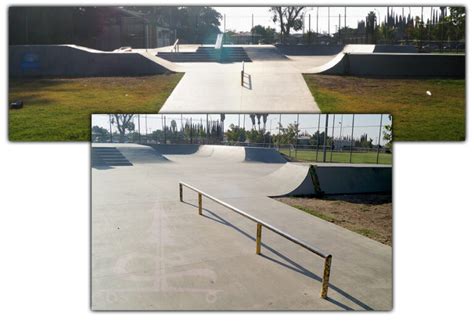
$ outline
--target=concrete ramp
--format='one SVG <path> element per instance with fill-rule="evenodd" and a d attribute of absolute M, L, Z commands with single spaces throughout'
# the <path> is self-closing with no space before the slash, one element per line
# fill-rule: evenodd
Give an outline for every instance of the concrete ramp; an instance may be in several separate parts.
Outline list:
<path fill-rule="evenodd" d="M 272 148 L 245 147 L 245 161 L 250 162 L 274 163 L 282 164 L 287 162 L 285 158 L 276 150 Z"/>
<path fill-rule="evenodd" d="M 223 161 L 234 162 L 241 162 L 245 160 L 245 151 L 243 147 L 237 146 L 230 146 L 208 145 L 201 145 L 198 150 L 194 156 L 209 158 L 211 160 Z"/>
<path fill-rule="evenodd" d="M 335 55 L 343 50 L 343 45 L 324 45 L 314 44 L 312 45 L 276 45 L 277 49 L 284 55 L 289 56 L 330 56 Z"/>
<path fill-rule="evenodd" d="M 465 78 L 465 54 L 436 54 L 414 53 L 346 53 L 342 52 L 326 64 L 315 68 L 309 69 L 306 73 L 316 74 L 335 75 L 363 76 L 408 78 L 417 77 L 433 77 Z"/>
<path fill-rule="evenodd" d="M 287 163 L 274 172 L 262 178 L 261 182 L 268 186 L 269 196 L 276 197 L 282 196 L 321 195 L 351 194 L 370 193 L 390 193 L 392 190 L 392 166 L 349 164 L 307 164 Z"/>
<path fill-rule="evenodd" d="M 272 45 L 259 45 L 257 46 L 243 46 L 243 47 L 247 54 L 249 58 L 253 61 L 274 61 L 289 60 L 282 52 L 280 52 L 278 48 Z"/>
<path fill-rule="evenodd" d="M 279 152 L 271 148 L 250 147 L 244 146 L 234 146 L 212 145 L 201 145 L 195 155 L 199 157 L 206 157 L 214 160 L 234 162 L 250 162 L 273 163 L 277 163 L 282 164 L 287 162 Z"/>
<path fill-rule="evenodd" d="M 374 53 L 418 53 L 418 50 L 416 46 L 410 45 L 397 45 L 381 44 L 377 44 L 379 45 L 375 45 Z"/>
<path fill-rule="evenodd" d="M 320 66 L 315 68 L 310 69 L 305 73 L 314 74 L 337 75 L 344 75 L 347 70 L 348 69 L 344 66 L 347 65 L 347 60 L 345 52 L 341 52 L 338 54 L 332 59 L 328 62 Z"/>
<path fill-rule="evenodd" d="M 416 53 L 417 49 L 412 46 L 382 45 L 366 44 L 347 44 L 343 50 L 330 61 L 320 66 L 308 69 L 306 73 L 314 74 L 337 75 L 364 76 L 387 77 L 450 77 L 461 78 L 465 77 L 465 54 Z"/>
<path fill-rule="evenodd" d="M 310 166 L 292 163 L 287 163 L 274 172 L 261 178 L 260 183 L 267 185 L 269 192 L 269 196 L 273 197 L 288 196 L 314 195 L 317 190 L 311 176 Z"/>
<path fill-rule="evenodd" d="M 159 152 L 149 146 L 134 144 L 92 144 L 93 149 L 99 148 L 103 150 L 108 148 L 115 149 L 121 153 L 126 160 L 134 164 L 141 164 L 164 163 L 169 162 L 169 160 Z"/>
<path fill-rule="evenodd" d="M 150 75 L 168 73 L 172 71 L 156 60 L 152 60 L 147 56 L 137 52 L 106 52 L 73 45 L 63 44 L 65 45 L 21 45 L 9 46 L 9 77 L 96 77 L 119 76 L 135 76 Z"/>
<path fill-rule="evenodd" d="M 155 144 L 151 145 L 148 145 L 153 148 L 161 154 L 164 155 L 187 155 L 196 153 L 198 150 L 200 145 L 198 144 L 172 144 L 174 145 L 166 144 Z"/>
<path fill-rule="evenodd" d="M 349 44 L 345 46 L 342 52 L 347 53 L 373 53 L 375 49 L 376 46 L 373 44 Z"/>
<path fill-rule="evenodd" d="M 316 183 L 315 187 L 317 187 L 319 193 L 328 195 L 343 194 L 370 193 L 392 193 L 392 166 L 353 164 L 315 164 Z"/>

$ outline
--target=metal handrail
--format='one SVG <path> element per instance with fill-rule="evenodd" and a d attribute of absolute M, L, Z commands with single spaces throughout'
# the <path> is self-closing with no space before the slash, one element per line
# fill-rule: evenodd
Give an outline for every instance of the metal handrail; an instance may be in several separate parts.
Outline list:
<path fill-rule="evenodd" d="M 243 61 L 242 60 L 241 76 L 241 86 L 244 86 L 244 82 L 245 68 L 245 62 Z"/>
<path fill-rule="evenodd" d="M 328 290 L 332 255 L 324 253 L 303 241 L 298 239 L 271 225 L 233 206 L 190 185 L 180 181 L 179 184 L 179 192 L 180 202 L 183 202 L 183 187 L 186 187 L 198 193 L 198 209 L 199 215 L 203 215 L 202 210 L 203 210 L 202 199 L 203 196 L 243 216 L 252 221 L 257 223 L 256 242 L 256 254 L 261 254 L 261 245 L 262 227 L 264 227 L 283 237 L 292 242 L 297 244 L 322 258 L 325 259 L 321 291 L 320 296 L 326 299 Z"/>
<path fill-rule="evenodd" d="M 173 46 L 174 52 L 179 52 L 179 38 L 177 38 Z"/>

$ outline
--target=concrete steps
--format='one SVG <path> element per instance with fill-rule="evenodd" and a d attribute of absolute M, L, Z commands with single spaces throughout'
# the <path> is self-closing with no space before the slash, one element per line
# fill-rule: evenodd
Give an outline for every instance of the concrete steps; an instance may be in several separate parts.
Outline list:
<path fill-rule="evenodd" d="M 92 147 L 91 158 L 92 166 L 132 166 L 133 164 L 125 158 L 125 156 L 118 150 L 114 147 Z"/>
<path fill-rule="evenodd" d="M 161 52 L 157 53 L 157 56 L 163 59 L 173 62 L 228 62 L 250 62 L 252 61 L 247 54 L 245 50 L 241 47 L 225 47 L 221 49 L 223 50 L 218 50 L 212 47 L 200 47 L 194 52 Z"/>

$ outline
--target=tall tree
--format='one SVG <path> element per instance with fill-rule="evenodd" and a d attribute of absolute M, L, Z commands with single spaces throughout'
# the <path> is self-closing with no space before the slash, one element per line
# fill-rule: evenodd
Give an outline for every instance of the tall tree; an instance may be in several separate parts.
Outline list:
<path fill-rule="evenodd" d="M 120 143 L 123 143 L 125 139 L 125 134 L 127 131 L 130 132 L 135 130 L 135 126 L 132 120 L 134 116 L 134 114 L 112 114 L 114 115 L 110 115 L 110 120 L 112 124 L 116 126 L 120 136 Z"/>
<path fill-rule="evenodd" d="M 273 15 L 273 22 L 280 24 L 280 30 L 281 40 L 283 41 L 289 37 L 291 30 L 298 31 L 302 29 L 303 23 L 303 11 L 306 7 L 289 6 L 291 7 L 271 7 L 270 11 Z"/>
<path fill-rule="evenodd" d="M 274 42 L 275 36 L 275 29 L 270 27 L 265 27 L 261 25 L 255 25 L 251 30 L 252 34 L 256 35 L 256 38 L 257 42 L 261 43 L 270 44 Z"/>
<path fill-rule="evenodd" d="M 392 122 L 391 124 L 392 119 L 392 115 L 389 115 L 390 124 L 384 125 L 383 135 L 383 139 L 387 141 L 386 145 L 390 150 L 392 147 L 392 143 L 393 139 L 392 132 Z"/>
<path fill-rule="evenodd" d="M 178 36 L 183 42 L 194 43 L 211 43 L 215 42 L 216 36 L 220 31 L 220 20 L 223 18 L 221 14 L 211 7 L 193 6 L 191 7 L 180 7 L 178 11 L 175 24 Z"/>
<path fill-rule="evenodd" d="M 376 27 L 377 21 L 375 12 L 371 11 L 367 14 L 366 21 L 366 42 L 369 43 L 376 43 Z"/>

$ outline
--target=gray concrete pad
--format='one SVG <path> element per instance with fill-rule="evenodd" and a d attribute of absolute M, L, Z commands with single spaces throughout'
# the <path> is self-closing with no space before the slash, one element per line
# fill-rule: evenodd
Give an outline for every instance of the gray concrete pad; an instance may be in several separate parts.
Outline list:
<path fill-rule="evenodd" d="M 257 113 L 261 112 L 286 113 L 318 113 L 320 110 L 308 88 L 299 69 L 293 65 L 291 60 L 279 61 L 256 61 L 245 64 L 245 84 L 241 87 L 241 77 L 242 63 L 236 63 L 223 64 L 217 63 L 179 63 L 186 73 L 171 94 L 161 109 L 159 113 Z"/>
<path fill-rule="evenodd" d="M 149 151 L 149 147 L 137 145 L 100 144 L 95 146 L 115 146 L 135 165 L 126 167 L 92 168 L 92 275 L 92 309 L 97 310 L 217 310 L 390 310 L 392 306 L 392 251 L 389 247 L 307 214 L 268 197 L 269 189 L 276 185 L 262 180 L 289 163 L 268 163 L 246 160 L 236 154 L 229 157 L 206 150 L 206 154 L 186 148 L 186 154 L 162 154 L 165 159 Z M 332 255 L 333 262 L 328 299 L 320 299 L 319 294 L 324 260 L 264 228 L 262 255 L 255 255 L 256 224 L 204 198 L 204 216 L 199 216 L 197 210 L 197 195 L 189 190 L 184 191 L 184 204 L 178 200 L 178 181 L 189 183 Z M 159 157 L 153 163 L 150 157 Z"/>

